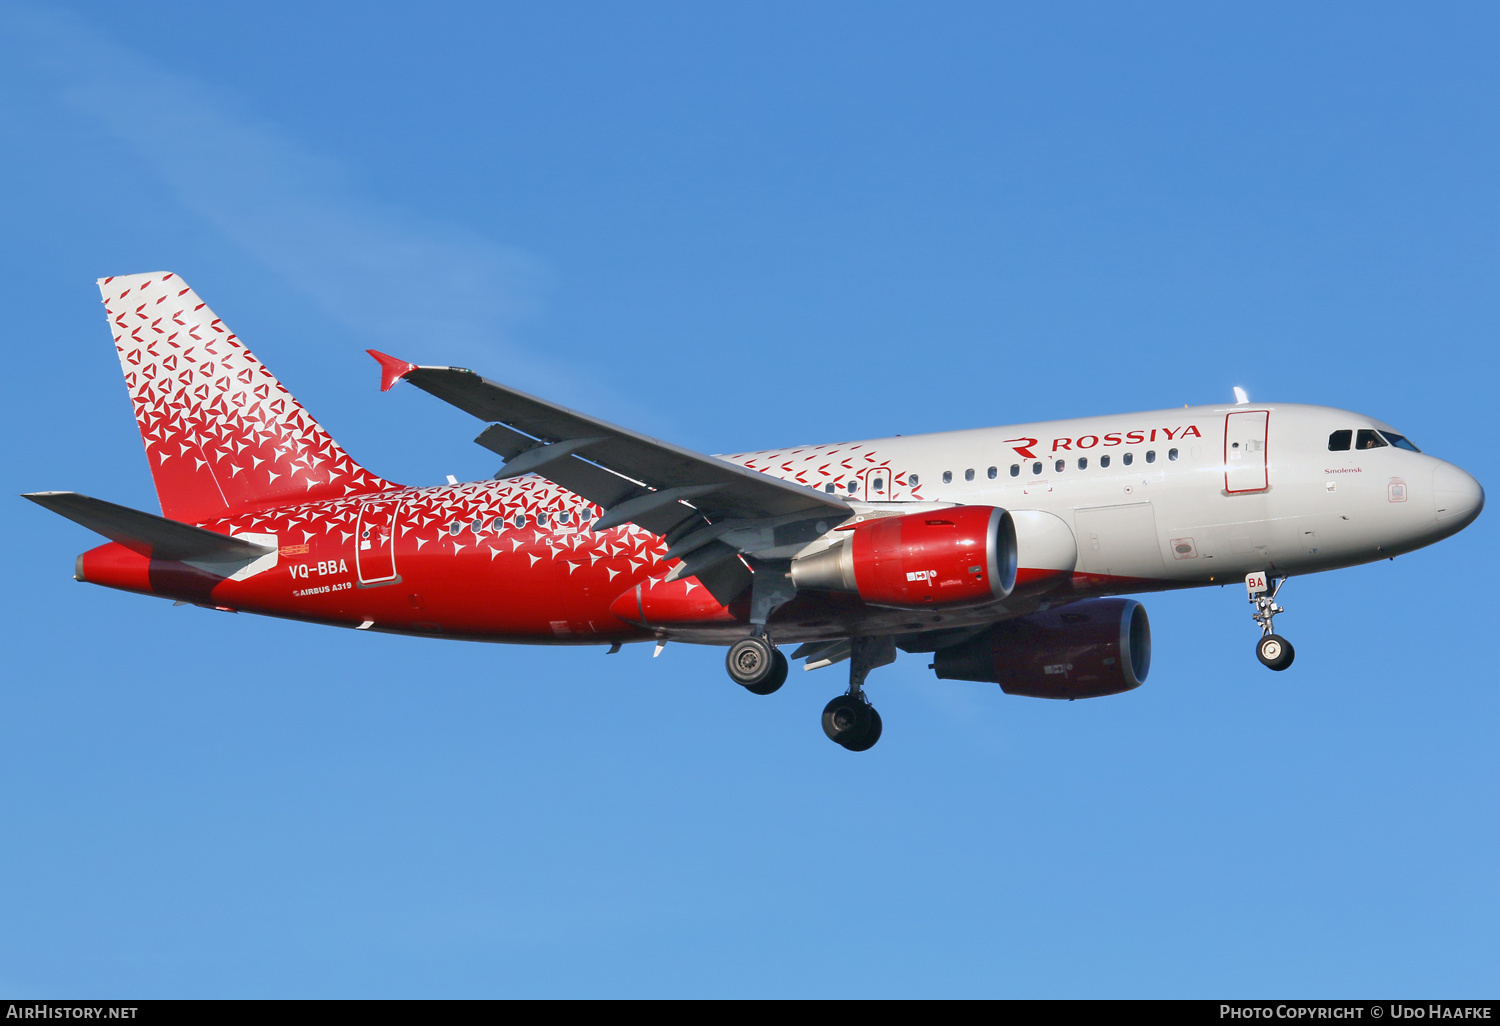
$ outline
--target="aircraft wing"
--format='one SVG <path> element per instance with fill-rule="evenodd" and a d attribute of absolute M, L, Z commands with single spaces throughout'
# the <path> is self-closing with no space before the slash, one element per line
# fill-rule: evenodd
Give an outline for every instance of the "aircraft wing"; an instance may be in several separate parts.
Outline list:
<path fill-rule="evenodd" d="M 710 520 L 762 521 L 822 517 L 843 519 L 853 512 L 842 498 L 761 473 L 599 420 L 484 378 L 469 369 L 413 365 L 371 350 L 383 369 L 383 390 L 403 379 L 484 421 L 493 422 L 475 441 L 507 459 L 497 478 L 536 472 L 602 507 L 606 512 L 595 524 L 596 530 L 632 521 L 658 534 Z"/>

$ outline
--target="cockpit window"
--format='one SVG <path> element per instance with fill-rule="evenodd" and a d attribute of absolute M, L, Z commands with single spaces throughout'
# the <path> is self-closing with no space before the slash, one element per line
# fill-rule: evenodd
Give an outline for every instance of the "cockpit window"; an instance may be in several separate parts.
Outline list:
<path fill-rule="evenodd" d="M 1339 430 L 1331 433 L 1328 440 L 1328 451 L 1346 451 L 1350 449 L 1353 434 L 1352 430 Z"/>
<path fill-rule="evenodd" d="M 1402 435 L 1388 431 L 1380 431 L 1381 436 L 1393 446 L 1413 452 L 1419 452 L 1422 451 Z"/>
<path fill-rule="evenodd" d="M 1358 431 L 1355 448 L 1359 450 L 1364 450 L 1387 446 L 1387 444 L 1377 431 L 1369 429 L 1363 429 Z"/>

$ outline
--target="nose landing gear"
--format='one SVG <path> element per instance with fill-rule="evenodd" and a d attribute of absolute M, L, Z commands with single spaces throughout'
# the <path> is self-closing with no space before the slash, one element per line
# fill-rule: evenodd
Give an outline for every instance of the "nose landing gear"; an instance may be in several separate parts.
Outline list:
<path fill-rule="evenodd" d="M 1295 650 L 1291 643 L 1274 632 L 1274 616 L 1285 611 L 1275 600 L 1287 578 L 1277 579 L 1273 590 L 1265 572 L 1254 572 L 1246 576 L 1246 585 L 1249 601 L 1256 607 L 1252 617 L 1262 628 L 1262 637 L 1256 647 L 1257 659 L 1272 670 L 1281 671 L 1291 666 L 1295 657 Z"/>

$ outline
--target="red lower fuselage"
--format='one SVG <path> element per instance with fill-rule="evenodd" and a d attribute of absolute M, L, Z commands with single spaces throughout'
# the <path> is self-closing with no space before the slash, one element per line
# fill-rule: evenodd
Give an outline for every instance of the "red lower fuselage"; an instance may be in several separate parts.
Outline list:
<path fill-rule="evenodd" d="M 541 477 L 401 490 L 256 511 L 204 523 L 210 530 L 274 543 L 277 552 L 240 569 L 152 559 L 115 542 L 100 546 L 79 557 L 78 576 L 87 582 L 213 607 L 344 626 L 456 639 L 520 643 L 589 644 L 637 641 L 666 636 L 717 643 L 743 634 L 748 623 L 748 600 L 722 606 L 693 578 L 663 584 L 665 541 L 631 523 L 596 533 L 590 527 L 601 511 Z M 833 592 L 800 594 L 772 616 L 779 638 L 794 641 L 886 630 L 909 631 L 995 619 L 995 613 L 980 607 L 957 611 L 881 609 Z M 1148 590 L 1161 583 L 1023 572 L 1008 607 L 1014 612 L 1024 594 L 1063 589 L 1079 595 Z"/>

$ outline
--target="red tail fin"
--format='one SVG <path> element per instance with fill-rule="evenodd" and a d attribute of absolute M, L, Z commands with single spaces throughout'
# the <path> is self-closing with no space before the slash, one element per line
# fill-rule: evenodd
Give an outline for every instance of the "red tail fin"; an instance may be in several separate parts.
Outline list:
<path fill-rule="evenodd" d="M 191 524 L 259 506 L 332 498 L 399 487 L 372 474 L 353 461 L 182 280 L 169 272 L 104 278 L 99 283 L 164 516 Z"/>

